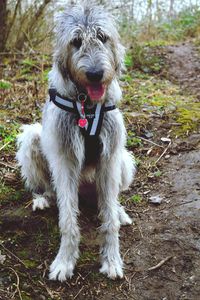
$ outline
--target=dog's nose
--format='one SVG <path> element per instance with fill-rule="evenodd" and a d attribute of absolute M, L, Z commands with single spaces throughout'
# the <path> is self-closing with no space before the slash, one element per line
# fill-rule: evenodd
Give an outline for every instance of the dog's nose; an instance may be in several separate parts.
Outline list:
<path fill-rule="evenodd" d="M 88 71 L 87 70 L 86 75 L 89 81 L 93 82 L 97 82 L 101 80 L 103 78 L 103 74 L 104 74 L 103 70 L 98 70 L 100 71 Z"/>

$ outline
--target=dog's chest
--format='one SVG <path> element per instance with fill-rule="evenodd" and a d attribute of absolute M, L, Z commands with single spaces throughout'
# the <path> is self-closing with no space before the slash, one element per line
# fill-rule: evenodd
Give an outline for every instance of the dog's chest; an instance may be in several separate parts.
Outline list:
<path fill-rule="evenodd" d="M 100 134 L 95 136 L 90 136 L 86 134 L 83 134 L 78 125 L 76 116 L 70 113 L 66 113 L 60 110 L 57 121 L 57 133 L 60 147 L 62 148 L 69 157 L 74 156 L 79 159 L 83 156 L 80 154 L 84 152 L 84 162 L 85 167 L 90 166 L 95 167 L 98 163 L 104 152 L 107 156 L 112 155 L 120 139 L 120 134 L 119 125 L 113 113 L 107 112 L 104 116 L 101 129 Z"/>
<path fill-rule="evenodd" d="M 103 146 L 101 141 L 100 141 L 99 137 L 93 137 L 88 136 L 84 137 L 85 157 L 85 160 L 84 165 L 87 166 L 95 166 L 98 162 L 100 158 L 100 154 L 101 156 Z"/>

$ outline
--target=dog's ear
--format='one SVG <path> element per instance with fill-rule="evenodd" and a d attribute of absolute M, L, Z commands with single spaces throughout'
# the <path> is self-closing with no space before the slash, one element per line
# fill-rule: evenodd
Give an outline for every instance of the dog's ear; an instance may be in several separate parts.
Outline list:
<path fill-rule="evenodd" d="M 62 75 L 63 79 L 68 79 L 69 76 L 67 68 L 67 63 L 64 61 L 63 60 L 61 57 L 58 57 L 56 61 L 56 62 L 58 69 Z"/>
<path fill-rule="evenodd" d="M 119 41 L 116 45 L 116 72 L 118 76 L 122 76 L 120 75 L 126 70 L 124 62 L 125 50 L 125 48 Z"/>

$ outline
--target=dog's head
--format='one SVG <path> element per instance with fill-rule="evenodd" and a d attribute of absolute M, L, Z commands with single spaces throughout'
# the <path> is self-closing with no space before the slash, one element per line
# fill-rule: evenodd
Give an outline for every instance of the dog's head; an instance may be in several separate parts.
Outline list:
<path fill-rule="evenodd" d="M 108 87 L 115 78 L 120 74 L 123 67 L 124 51 L 124 47 L 120 44 L 119 37 L 113 17 L 102 7 L 97 6 L 93 7 L 77 5 L 69 8 L 58 16 L 56 30 L 56 41 L 54 57 L 54 64 L 64 80 L 73 82 L 73 83 L 79 91 L 85 91 L 92 101 L 104 101 Z"/>

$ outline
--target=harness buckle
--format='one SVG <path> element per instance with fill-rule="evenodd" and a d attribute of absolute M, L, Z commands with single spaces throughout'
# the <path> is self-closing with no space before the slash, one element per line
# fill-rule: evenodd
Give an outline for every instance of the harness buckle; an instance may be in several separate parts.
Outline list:
<path fill-rule="evenodd" d="M 81 102 L 85 102 L 87 99 L 87 95 L 83 93 L 80 93 L 77 98 L 78 98 L 78 101 Z"/>

